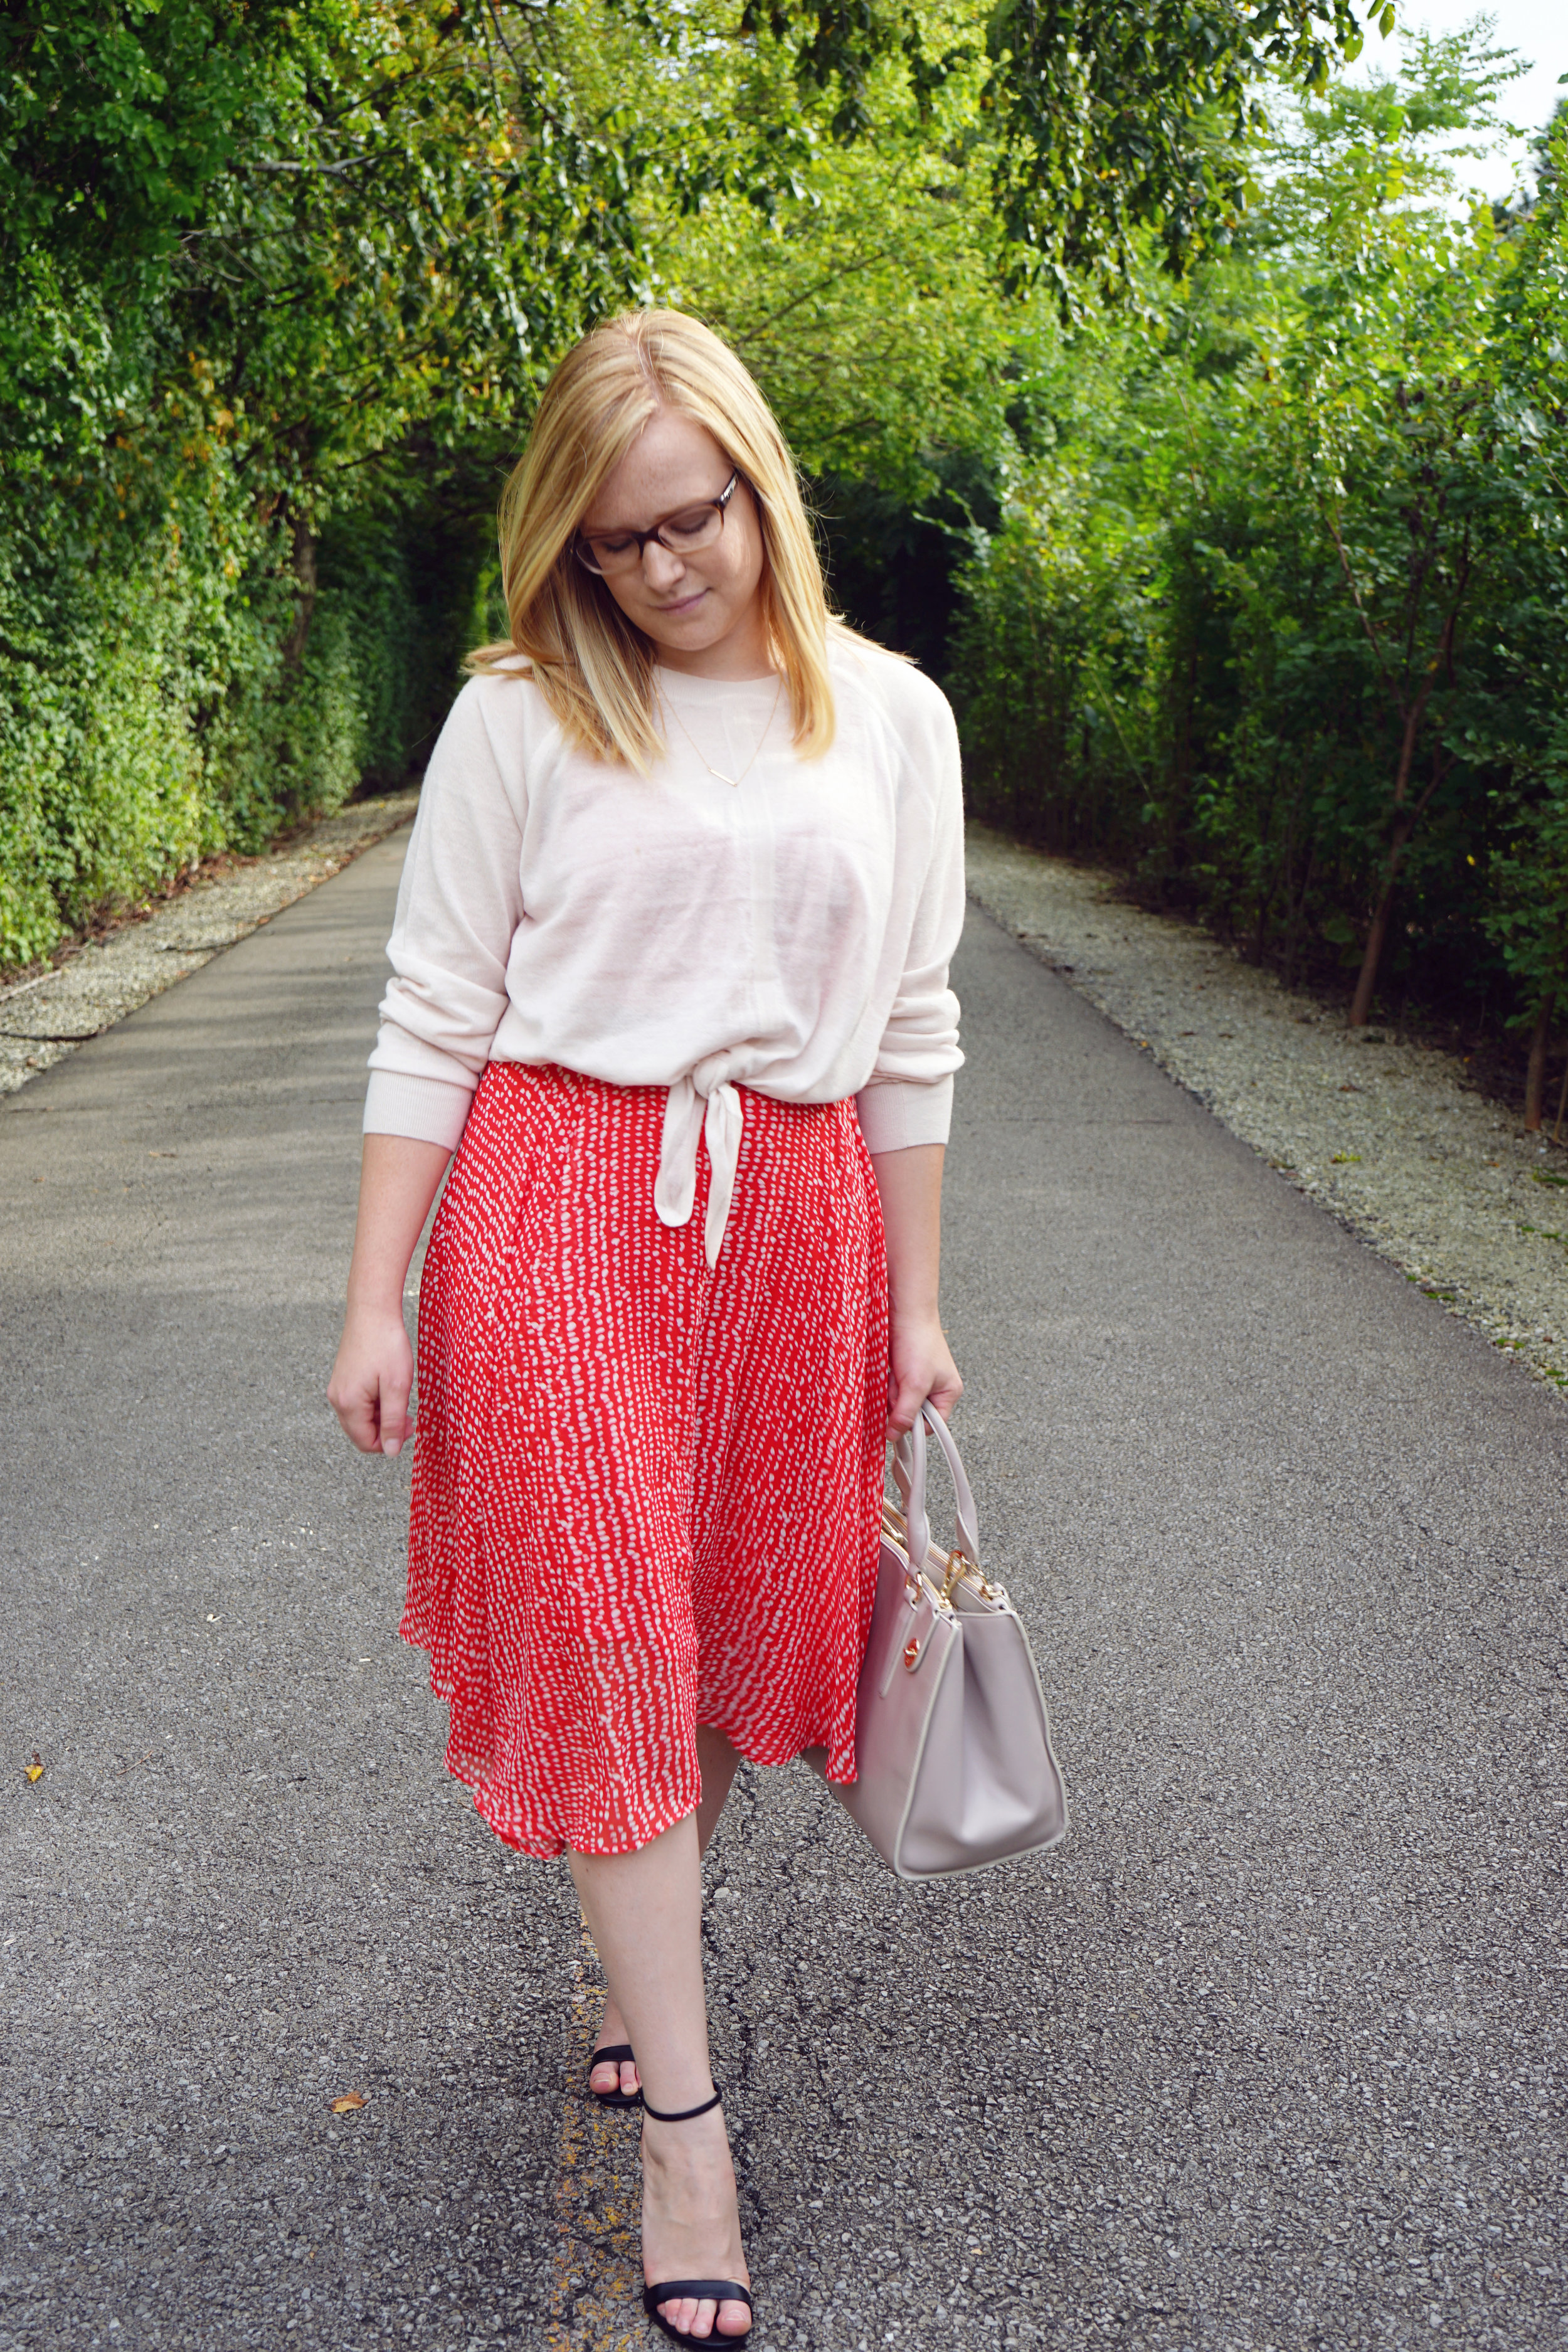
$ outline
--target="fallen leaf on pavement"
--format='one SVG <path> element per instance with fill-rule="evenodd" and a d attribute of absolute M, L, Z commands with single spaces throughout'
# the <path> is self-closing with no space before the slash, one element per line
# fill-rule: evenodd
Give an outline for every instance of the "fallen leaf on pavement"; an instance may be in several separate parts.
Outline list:
<path fill-rule="evenodd" d="M 26 1776 L 30 1782 L 36 1782 L 42 1777 L 44 1769 L 38 1751 L 34 1751 L 32 1761 L 26 1769 Z"/>
<path fill-rule="evenodd" d="M 367 2103 L 365 2096 L 356 2092 L 351 2092 L 332 2102 L 331 2111 L 336 2116 L 363 2107 Z"/>

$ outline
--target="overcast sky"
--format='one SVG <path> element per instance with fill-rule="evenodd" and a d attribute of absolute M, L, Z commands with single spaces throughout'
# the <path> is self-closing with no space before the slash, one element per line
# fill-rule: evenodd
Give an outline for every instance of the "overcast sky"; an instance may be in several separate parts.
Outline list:
<path fill-rule="evenodd" d="M 1481 12 L 1496 20 L 1495 45 L 1518 50 L 1531 65 L 1530 75 L 1510 86 L 1500 102 L 1504 115 L 1533 133 L 1549 120 L 1559 97 L 1568 97 L 1568 88 L 1558 89 L 1558 77 L 1568 71 L 1568 0 L 1499 0 L 1483 10 L 1459 0 L 1396 0 L 1401 25 L 1438 33 L 1457 32 Z M 1465 166 L 1466 176 L 1490 196 L 1508 194 L 1528 142 L 1521 140 L 1496 157 Z M 1356 74 L 1371 69 L 1393 70 L 1397 63 L 1398 34 L 1386 42 L 1371 27 Z"/>

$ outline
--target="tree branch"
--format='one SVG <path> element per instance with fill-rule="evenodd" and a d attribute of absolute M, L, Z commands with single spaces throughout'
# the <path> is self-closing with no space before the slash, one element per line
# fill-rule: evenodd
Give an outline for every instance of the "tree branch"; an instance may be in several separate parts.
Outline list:
<path fill-rule="evenodd" d="M 1385 688 L 1403 715 L 1404 702 L 1389 673 L 1378 635 L 1364 604 L 1343 543 L 1335 517 L 1325 502 L 1321 509 L 1336 548 L 1347 584 L 1376 661 Z"/>

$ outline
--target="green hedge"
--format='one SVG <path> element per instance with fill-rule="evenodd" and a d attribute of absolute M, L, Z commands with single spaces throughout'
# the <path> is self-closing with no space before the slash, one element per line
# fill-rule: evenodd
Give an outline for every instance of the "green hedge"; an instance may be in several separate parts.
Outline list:
<path fill-rule="evenodd" d="M 243 502 L 210 476 L 176 500 L 122 522 L 112 511 L 98 534 L 83 532 L 70 498 L 39 489 L 25 518 L 16 500 L 0 546 L 0 966 L 29 963 L 96 915 L 155 890 L 194 862 L 218 850 L 257 851 L 287 823 L 338 809 L 363 781 L 400 778 L 437 721 L 456 678 L 485 551 L 480 525 L 453 533 L 427 510 L 334 518 L 317 550 L 314 596 L 302 595 L 291 534 L 247 517 Z"/>
<path fill-rule="evenodd" d="M 257 848 L 289 820 L 338 805 L 363 777 L 396 775 L 437 719 L 470 629 L 494 505 L 496 456 L 515 440 L 552 356 L 643 278 L 629 201 L 635 173 L 613 146 L 577 129 L 563 57 L 497 73 L 521 26 L 507 4 L 473 21 L 441 0 L 26 0 L 0 20 L 0 969 L 35 960 L 101 909 L 141 898 L 205 852 Z"/>
<path fill-rule="evenodd" d="M 1024 451 L 994 530 L 971 531 L 948 667 L 965 740 L 972 804 L 1044 846 L 1121 865 L 1150 900 L 1199 915 L 1288 973 L 1345 988 L 1352 1020 L 1413 1002 L 1547 1034 L 1554 1003 L 1568 1003 L 1568 383 L 1562 337 L 1568 303 L 1567 174 L 1543 170 L 1540 200 L 1513 214 L 1424 209 L 1401 119 L 1378 92 L 1330 94 L 1305 157 L 1279 174 L 1247 233 L 1252 250 L 1152 297 L 1144 319 L 1091 321 L 1023 370 L 1016 423 Z"/>

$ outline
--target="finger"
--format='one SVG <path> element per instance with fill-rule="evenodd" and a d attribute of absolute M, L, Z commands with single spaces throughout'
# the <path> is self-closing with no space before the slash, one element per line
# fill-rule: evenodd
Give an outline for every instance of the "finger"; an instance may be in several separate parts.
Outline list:
<path fill-rule="evenodd" d="M 412 1383 L 406 1378 L 392 1375 L 383 1377 L 380 1393 L 380 1441 L 382 1451 L 388 1455 L 396 1455 L 410 1431 L 410 1423 L 406 1409 Z"/>
<path fill-rule="evenodd" d="M 955 1371 L 940 1379 L 931 1386 L 928 1400 L 932 1407 L 944 1421 L 950 1418 L 952 1408 L 960 1399 L 963 1391 L 963 1381 Z"/>
<path fill-rule="evenodd" d="M 379 1443 L 373 1393 L 363 1387 L 345 1386 L 335 1371 L 327 1390 L 327 1400 L 337 1416 L 343 1430 L 359 1451 L 375 1451 Z"/>
<path fill-rule="evenodd" d="M 907 1434 L 911 1429 L 928 1393 L 921 1381 L 907 1377 L 900 1381 L 889 1409 L 889 1433 L 896 1436 Z"/>

